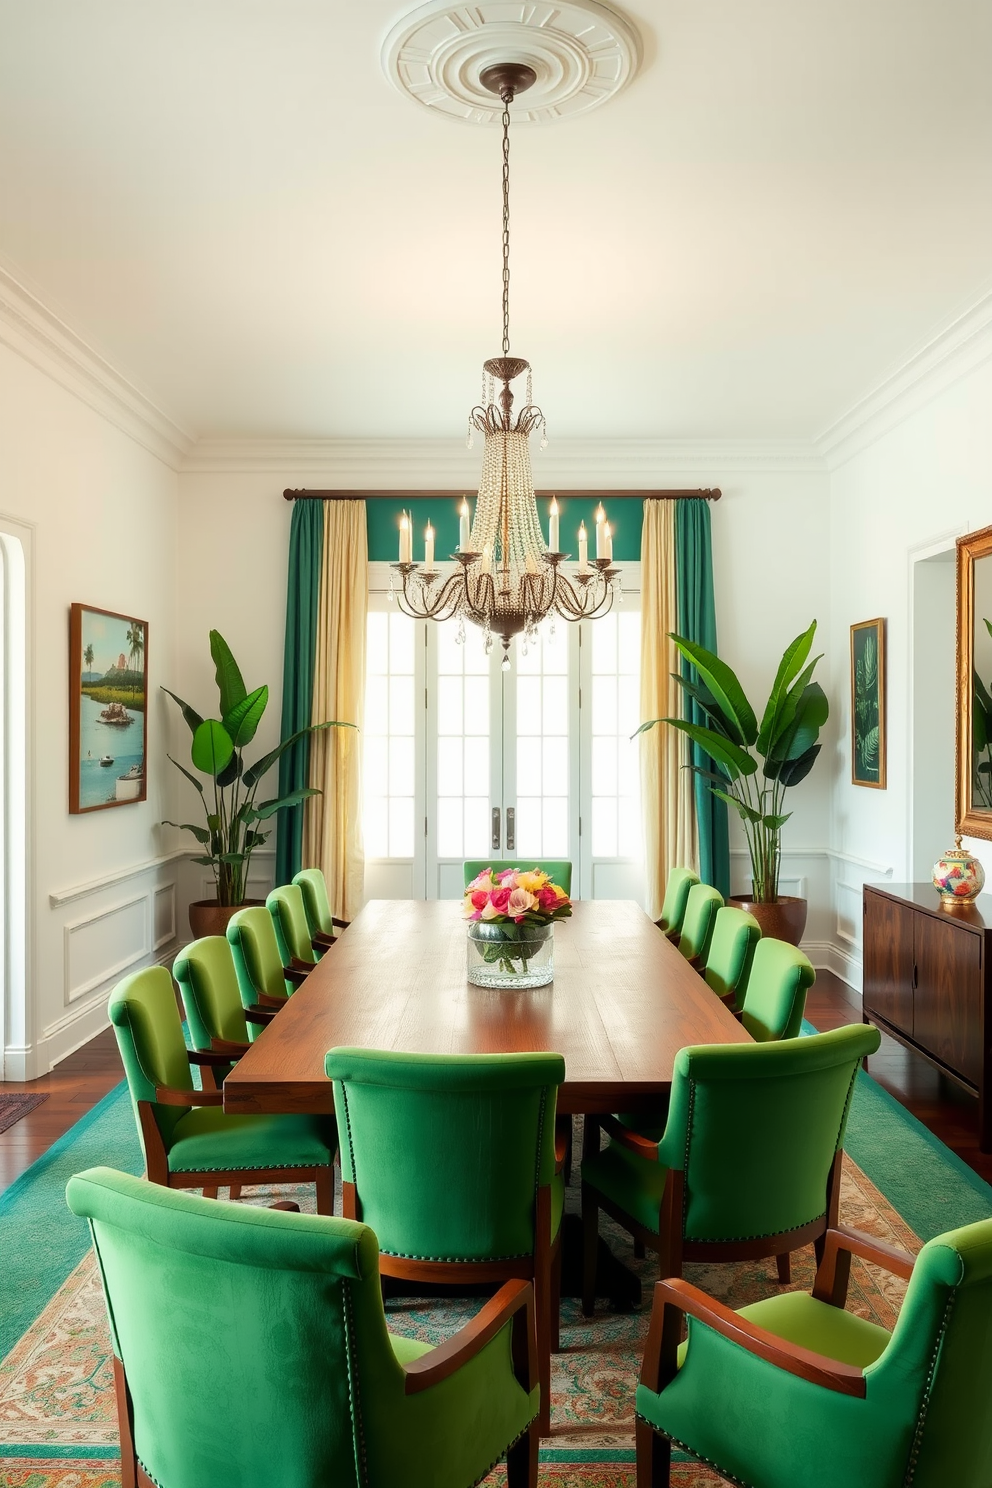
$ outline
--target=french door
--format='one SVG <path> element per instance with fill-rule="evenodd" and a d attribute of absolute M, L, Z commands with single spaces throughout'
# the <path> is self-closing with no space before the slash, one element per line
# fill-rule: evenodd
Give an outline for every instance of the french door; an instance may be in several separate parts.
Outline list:
<path fill-rule="evenodd" d="M 415 622 L 402 615 L 373 581 L 370 587 L 364 756 L 364 825 L 367 897 L 456 898 L 462 893 L 464 859 L 513 858 L 533 865 L 542 859 L 567 858 L 573 862 L 573 894 L 585 897 L 642 897 L 637 745 L 629 740 L 638 722 L 640 616 L 637 596 L 606 618 L 579 626 L 544 623 L 535 642 L 513 641 L 510 670 L 502 671 L 499 644 L 486 656 L 481 632 L 470 625 L 459 642 L 457 623 Z"/>

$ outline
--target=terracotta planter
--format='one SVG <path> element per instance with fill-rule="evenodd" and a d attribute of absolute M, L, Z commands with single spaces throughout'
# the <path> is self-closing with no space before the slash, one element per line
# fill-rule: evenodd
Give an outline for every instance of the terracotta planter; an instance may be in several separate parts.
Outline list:
<path fill-rule="evenodd" d="M 262 900 L 246 899 L 242 905 L 228 906 L 220 906 L 215 899 L 190 902 L 188 913 L 191 931 L 195 939 L 211 935 L 224 935 L 230 920 L 241 908 L 263 904 Z"/>
<path fill-rule="evenodd" d="M 807 917 L 807 900 L 797 897 L 780 895 L 774 903 L 759 903 L 742 896 L 731 896 L 728 902 L 735 907 L 741 908 L 750 914 L 758 921 L 763 936 L 773 937 L 799 947 Z"/>

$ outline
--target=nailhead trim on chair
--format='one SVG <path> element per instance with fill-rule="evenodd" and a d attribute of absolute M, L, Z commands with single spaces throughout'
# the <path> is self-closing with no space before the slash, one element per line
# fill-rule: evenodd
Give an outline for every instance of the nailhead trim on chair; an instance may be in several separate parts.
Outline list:
<path fill-rule="evenodd" d="M 725 1467 L 702 1455 L 679 1439 L 658 1430 L 656 1426 L 640 1413 L 635 1411 L 635 1417 L 651 1428 L 657 1435 L 664 1436 L 675 1446 L 684 1451 L 696 1460 L 712 1468 L 728 1481 L 740 1488 L 754 1488 L 754 1486 L 735 1476 Z"/>
<path fill-rule="evenodd" d="M 341 1283 L 344 1320 L 347 1343 L 346 1352 L 349 1407 L 353 1431 L 353 1439 L 356 1449 L 356 1475 L 360 1484 L 366 1484 L 368 1480 L 366 1447 L 364 1437 L 357 1379 L 354 1372 L 354 1358 L 356 1350 L 351 1294 L 348 1282 L 342 1278 Z"/>
<path fill-rule="evenodd" d="M 909 1488 L 914 1479 L 925 1426 L 925 1422 L 936 1372 L 938 1357 L 957 1297 L 958 1290 L 956 1286 L 951 1291 L 945 1309 L 937 1339 L 932 1353 L 924 1391 L 914 1431 L 904 1483 L 905 1488 Z"/>

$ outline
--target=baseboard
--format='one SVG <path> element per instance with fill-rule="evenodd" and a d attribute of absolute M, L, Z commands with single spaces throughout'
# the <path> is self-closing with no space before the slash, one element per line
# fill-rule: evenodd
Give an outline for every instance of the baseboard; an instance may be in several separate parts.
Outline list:
<path fill-rule="evenodd" d="M 801 947 L 816 969 L 829 971 L 842 980 L 860 997 L 862 985 L 862 968 L 860 959 L 835 942 L 825 941 L 803 941 Z"/>

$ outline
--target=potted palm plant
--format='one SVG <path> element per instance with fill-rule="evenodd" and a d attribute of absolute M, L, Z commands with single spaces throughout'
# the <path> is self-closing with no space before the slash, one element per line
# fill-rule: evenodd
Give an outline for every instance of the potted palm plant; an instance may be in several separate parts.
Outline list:
<path fill-rule="evenodd" d="M 168 688 L 162 688 L 178 704 L 191 734 L 191 764 L 208 779 L 206 784 L 171 756 L 170 760 L 198 792 L 204 812 L 204 824 L 162 822 L 191 833 L 205 851 L 192 861 L 212 868 L 216 887 L 216 898 L 193 902 L 188 909 L 193 935 L 223 934 L 232 915 L 245 903 L 251 856 L 271 835 L 261 825 L 272 820 L 278 812 L 318 793 L 315 788 L 301 788 L 280 797 L 257 801 L 258 788 L 264 776 L 290 746 L 317 729 L 355 726 L 332 721 L 308 726 L 292 735 L 252 764 L 245 764 L 242 751 L 254 738 L 268 702 L 269 690 L 265 684 L 249 692 L 229 646 L 217 630 L 210 630 L 209 637 L 219 695 L 219 718 L 205 718 Z"/>
<path fill-rule="evenodd" d="M 711 770 L 697 764 L 688 766 L 708 781 L 711 792 L 738 813 L 744 829 L 751 863 L 752 896 L 733 899 L 756 916 L 764 933 L 798 944 L 805 926 L 806 900 L 778 894 L 782 828 L 793 813 L 783 811 L 785 792 L 808 775 L 820 751 L 819 731 L 828 717 L 829 705 L 821 686 L 810 679 L 820 656 L 808 661 L 816 628 L 816 620 L 784 652 L 760 724 L 734 671 L 713 652 L 676 634 L 670 637 L 694 670 L 692 677 L 676 676 L 685 696 L 697 704 L 705 722 L 669 718 L 647 721 L 637 730 L 638 734 L 664 722 L 684 732 L 709 758 Z"/>

